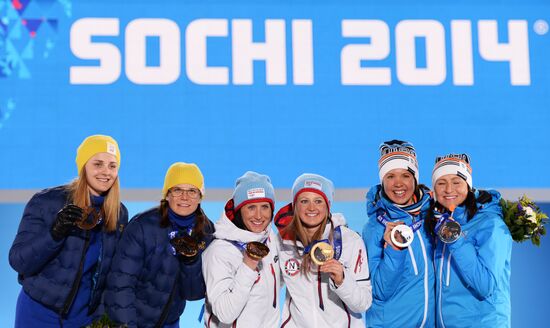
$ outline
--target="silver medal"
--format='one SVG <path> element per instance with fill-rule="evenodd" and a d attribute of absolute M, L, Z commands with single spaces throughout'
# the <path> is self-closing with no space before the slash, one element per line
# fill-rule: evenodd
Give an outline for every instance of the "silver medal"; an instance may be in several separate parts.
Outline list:
<path fill-rule="evenodd" d="M 437 233 L 439 239 L 444 243 L 453 243 L 460 238 L 462 230 L 460 225 L 458 222 L 451 220 L 445 220 L 441 225 Z"/>
<path fill-rule="evenodd" d="M 391 234 L 390 233 L 392 243 L 396 246 L 402 248 L 408 247 L 412 242 L 414 238 L 414 233 L 412 229 L 412 228 L 407 225 L 402 224 L 397 226 L 396 226 L 392 229 Z"/>

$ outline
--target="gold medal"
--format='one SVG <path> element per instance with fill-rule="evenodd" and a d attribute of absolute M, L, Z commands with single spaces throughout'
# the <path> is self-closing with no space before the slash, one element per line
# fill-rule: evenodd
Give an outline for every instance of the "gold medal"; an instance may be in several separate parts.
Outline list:
<path fill-rule="evenodd" d="M 314 245 L 311 249 L 310 253 L 312 261 L 318 266 L 322 265 L 334 257 L 334 251 L 333 247 L 329 244 L 325 242 L 319 242 Z"/>

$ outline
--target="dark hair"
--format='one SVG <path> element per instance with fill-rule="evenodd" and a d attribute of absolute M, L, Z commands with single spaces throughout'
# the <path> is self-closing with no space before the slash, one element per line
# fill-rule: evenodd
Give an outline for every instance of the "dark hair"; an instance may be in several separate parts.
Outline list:
<path fill-rule="evenodd" d="M 210 234 L 210 231 L 214 231 L 210 221 L 204 212 L 199 203 L 198 206 L 194 213 L 196 216 L 195 222 L 196 222 L 192 232 L 192 235 L 198 240 L 204 239 L 206 235 Z M 164 228 L 169 227 L 170 223 L 168 216 L 168 211 L 169 205 L 167 200 L 163 199 L 160 202 L 159 210 L 161 218 L 160 221 L 160 226 Z"/>
<path fill-rule="evenodd" d="M 242 230 L 248 230 L 244 224 L 244 223 L 240 209 L 234 213 L 234 218 L 232 222 L 238 228 Z"/>
<path fill-rule="evenodd" d="M 439 203 L 439 202 L 432 200 L 425 221 L 424 226 L 429 236 L 436 236 L 434 231 L 437 219 L 435 217 L 435 210 L 441 213 L 449 210 Z M 474 192 L 476 190 L 469 190 L 466 198 L 463 203 L 459 204 L 459 206 L 465 206 L 467 214 L 467 221 L 470 221 L 477 212 L 478 211 L 477 202 Z M 488 200 L 482 199 L 486 194 L 490 196 L 486 191 L 480 191 L 480 195 L 479 198 L 480 202 L 485 202 Z"/>

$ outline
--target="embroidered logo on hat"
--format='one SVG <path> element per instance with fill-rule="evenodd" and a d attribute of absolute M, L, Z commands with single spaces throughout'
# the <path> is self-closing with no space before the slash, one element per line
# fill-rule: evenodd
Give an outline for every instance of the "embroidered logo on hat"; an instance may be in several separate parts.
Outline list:
<path fill-rule="evenodd" d="M 322 190 L 322 184 L 320 182 L 313 180 L 306 180 L 304 183 L 304 187 L 307 188 L 312 188 L 320 190 Z"/>
<path fill-rule="evenodd" d="M 265 189 L 263 188 L 253 188 L 247 190 L 247 199 L 265 198 Z"/>
<path fill-rule="evenodd" d="M 107 153 L 109 153 L 115 156 L 117 155 L 116 145 L 112 143 L 108 142 L 107 143 Z"/>

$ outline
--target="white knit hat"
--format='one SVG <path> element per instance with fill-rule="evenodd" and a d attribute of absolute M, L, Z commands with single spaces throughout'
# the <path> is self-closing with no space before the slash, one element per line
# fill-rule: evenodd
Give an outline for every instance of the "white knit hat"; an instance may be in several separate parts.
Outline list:
<path fill-rule="evenodd" d="M 432 174 L 432 188 L 434 187 L 437 180 L 441 177 L 445 175 L 451 174 L 456 175 L 464 179 L 472 190 L 473 186 L 472 175 L 472 169 L 470 165 L 470 157 L 466 154 L 449 154 L 444 156 L 440 156 L 436 158 L 435 165 Z"/>
<path fill-rule="evenodd" d="M 418 185 L 419 181 L 419 173 L 418 164 L 414 147 L 411 143 L 399 140 L 384 141 L 380 146 L 380 154 L 381 156 L 378 163 L 379 169 L 379 176 L 381 184 L 385 175 L 390 171 L 394 169 L 405 169 L 412 173 Z"/>

